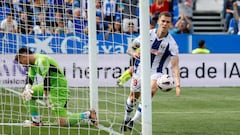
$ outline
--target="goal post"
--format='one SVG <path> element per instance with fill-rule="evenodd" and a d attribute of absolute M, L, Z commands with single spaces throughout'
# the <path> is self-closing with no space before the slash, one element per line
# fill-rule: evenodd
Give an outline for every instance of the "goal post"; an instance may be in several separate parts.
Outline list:
<path fill-rule="evenodd" d="M 151 96 L 151 90 L 150 83 L 151 85 L 150 78 L 150 52 L 149 54 L 150 46 L 150 34 L 149 36 L 150 25 L 149 20 L 151 19 L 148 17 L 150 16 L 149 12 L 145 12 L 148 11 L 149 11 L 149 5 L 145 3 L 149 3 L 149 0 L 144 0 L 146 1 L 140 0 L 139 6 L 140 12 L 140 36 L 142 37 L 141 40 L 141 64 L 140 62 L 141 69 L 145 69 L 143 70 L 141 70 L 141 85 L 142 105 L 142 131 L 143 135 L 151 135 L 152 133 L 152 100 L 149 99 L 153 98 Z M 149 19 L 148 19 L 145 18 L 149 18 Z"/>
<path fill-rule="evenodd" d="M 88 27 L 89 36 L 88 40 L 89 40 L 88 44 L 89 48 L 89 63 L 90 77 L 89 79 L 90 83 L 89 88 L 90 86 L 90 107 L 95 109 L 98 115 L 98 95 L 97 70 L 97 48 L 98 50 L 97 45 L 96 39 L 97 41 L 96 32 L 96 11 L 95 7 L 96 7 L 95 1 L 91 0 L 88 3 L 88 10 L 87 8 L 88 14 L 88 25 L 91 27 Z"/>

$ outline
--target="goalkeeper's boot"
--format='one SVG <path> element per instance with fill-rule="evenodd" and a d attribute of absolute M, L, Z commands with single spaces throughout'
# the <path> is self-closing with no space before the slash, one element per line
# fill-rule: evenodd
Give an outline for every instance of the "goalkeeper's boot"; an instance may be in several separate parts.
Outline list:
<path fill-rule="evenodd" d="M 38 122 L 27 120 L 25 120 L 23 124 L 24 127 L 34 127 L 43 126 L 43 123 L 42 122 Z"/>
<path fill-rule="evenodd" d="M 99 125 L 98 124 L 96 111 L 93 109 L 88 110 L 90 111 L 90 115 L 89 118 L 93 124 L 95 126 Z"/>
<path fill-rule="evenodd" d="M 128 125 L 128 129 L 131 130 L 132 130 L 134 125 L 134 121 L 132 120 L 131 120 Z"/>
<path fill-rule="evenodd" d="M 123 131 L 127 131 L 127 124 L 132 120 L 130 119 L 127 121 L 123 121 L 123 123 L 122 123 L 120 131 L 123 132 Z"/>
<path fill-rule="evenodd" d="M 118 87 L 123 87 L 123 83 L 124 84 L 121 79 L 118 79 L 117 82 Z"/>

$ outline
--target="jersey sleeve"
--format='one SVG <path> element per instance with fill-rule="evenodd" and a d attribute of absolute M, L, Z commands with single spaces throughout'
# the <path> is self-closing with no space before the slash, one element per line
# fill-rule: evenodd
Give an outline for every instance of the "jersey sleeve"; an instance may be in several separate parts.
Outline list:
<path fill-rule="evenodd" d="M 139 35 L 138 37 L 134 39 L 133 43 L 137 45 L 139 48 L 141 45 L 141 36 Z M 153 30 L 149 30 L 150 40 L 150 42 L 152 42 L 152 38 L 155 36 L 153 36 L 156 31 L 156 29 L 151 29 Z"/>
<path fill-rule="evenodd" d="M 171 38 L 170 43 L 170 51 L 172 56 L 177 56 L 179 54 L 179 50 L 178 46 L 176 42 L 173 38 L 174 37 L 169 37 Z"/>
<path fill-rule="evenodd" d="M 39 75 L 40 73 L 42 77 L 45 78 L 49 71 L 50 65 L 49 59 L 46 57 L 39 57 L 38 62 L 37 60 L 38 64 L 37 64 L 39 68 L 38 67 L 39 72 L 38 70 L 39 73 Z"/>
<path fill-rule="evenodd" d="M 29 67 L 28 70 L 26 80 L 26 84 L 31 84 L 31 86 L 34 82 L 36 74 L 35 70 L 31 67 Z"/>

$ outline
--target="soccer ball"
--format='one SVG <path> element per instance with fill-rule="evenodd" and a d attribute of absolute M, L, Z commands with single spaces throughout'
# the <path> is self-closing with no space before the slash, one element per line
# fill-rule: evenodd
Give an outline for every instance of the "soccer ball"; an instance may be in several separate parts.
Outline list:
<path fill-rule="evenodd" d="M 174 86 L 174 81 L 172 77 L 166 74 L 163 75 L 159 78 L 157 80 L 157 84 L 160 90 L 164 92 L 168 92 L 168 91 L 172 90 L 172 89 Z"/>

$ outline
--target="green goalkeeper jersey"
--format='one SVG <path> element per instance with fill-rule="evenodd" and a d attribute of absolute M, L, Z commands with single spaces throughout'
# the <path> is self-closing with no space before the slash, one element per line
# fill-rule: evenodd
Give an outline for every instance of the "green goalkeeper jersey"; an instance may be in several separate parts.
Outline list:
<path fill-rule="evenodd" d="M 35 54 L 35 62 L 34 64 L 29 66 L 28 71 L 27 79 L 26 82 L 32 84 L 33 84 L 36 76 L 38 74 L 43 77 L 43 85 L 44 90 L 50 91 L 51 95 L 59 97 L 60 95 L 64 95 L 65 99 L 66 98 L 68 91 L 68 86 L 66 78 L 61 68 L 56 61 L 56 60 L 46 55 L 42 54 Z M 63 94 L 66 93 L 66 95 Z"/>

